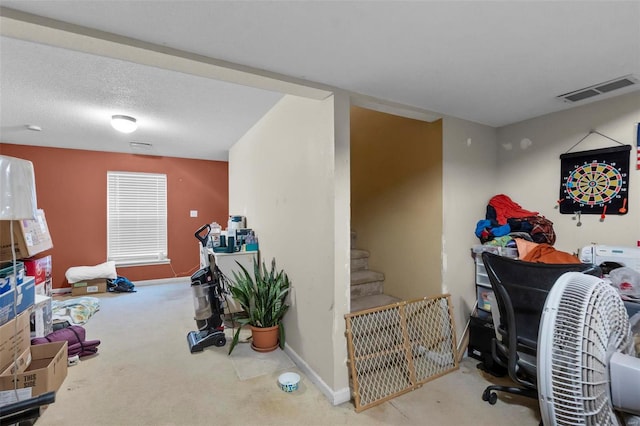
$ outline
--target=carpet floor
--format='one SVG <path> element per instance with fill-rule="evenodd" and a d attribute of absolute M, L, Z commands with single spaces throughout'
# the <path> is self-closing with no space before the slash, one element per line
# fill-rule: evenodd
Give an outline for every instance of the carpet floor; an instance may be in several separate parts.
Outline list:
<path fill-rule="evenodd" d="M 196 425 L 435 425 L 537 425 L 539 421 L 538 401 L 512 396 L 500 396 L 496 405 L 492 406 L 481 400 L 481 393 L 485 386 L 497 380 L 477 370 L 475 360 L 464 359 L 459 370 L 428 383 L 416 390 L 357 414 L 351 402 L 332 407 L 325 397 L 281 350 L 266 355 L 252 351 L 249 344 L 240 343 L 231 356 L 227 355 L 231 333 L 226 347 L 210 347 L 199 353 L 190 354 L 185 335 L 195 328 L 192 298 L 189 283 L 180 284 L 137 286 L 138 293 L 100 294 L 101 308 L 85 326 L 88 340 L 100 339 L 99 353 L 69 368 L 67 377 L 56 396 L 56 402 L 48 407 L 37 422 L 40 426 L 131 425 L 149 426 Z M 299 390 L 289 394 L 281 391 L 277 384 L 277 376 L 285 371 L 294 371 L 302 376 Z"/>

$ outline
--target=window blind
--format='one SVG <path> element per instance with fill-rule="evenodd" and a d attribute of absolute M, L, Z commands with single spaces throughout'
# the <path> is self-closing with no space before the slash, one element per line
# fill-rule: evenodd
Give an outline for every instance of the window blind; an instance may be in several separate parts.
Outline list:
<path fill-rule="evenodd" d="M 126 264 L 166 262 L 167 252 L 167 198 L 166 175 L 162 174 L 108 171 L 107 176 L 107 246 L 108 260 L 112 260 L 121 265 Z"/>

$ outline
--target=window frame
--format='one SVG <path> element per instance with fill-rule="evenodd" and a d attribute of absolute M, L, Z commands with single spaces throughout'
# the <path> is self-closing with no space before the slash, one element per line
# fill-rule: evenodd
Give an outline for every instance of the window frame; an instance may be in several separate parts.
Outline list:
<path fill-rule="evenodd" d="M 116 262 L 117 267 L 163 264 L 171 263 L 168 257 L 168 239 L 167 212 L 168 208 L 167 175 L 160 173 L 134 172 L 127 171 L 107 171 L 107 260 Z"/>

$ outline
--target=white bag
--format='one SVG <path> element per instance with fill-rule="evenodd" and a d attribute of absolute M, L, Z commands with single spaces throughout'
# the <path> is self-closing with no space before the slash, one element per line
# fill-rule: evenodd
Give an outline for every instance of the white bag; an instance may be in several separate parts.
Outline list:
<path fill-rule="evenodd" d="M 628 296 L 632 298 L 640 299 L 640 273 L 633 269 L 628 267 L 623 267 L 612 270 L 609 274 L 609 278 L 613 286 L 616 287 L 621 295 Z"/>

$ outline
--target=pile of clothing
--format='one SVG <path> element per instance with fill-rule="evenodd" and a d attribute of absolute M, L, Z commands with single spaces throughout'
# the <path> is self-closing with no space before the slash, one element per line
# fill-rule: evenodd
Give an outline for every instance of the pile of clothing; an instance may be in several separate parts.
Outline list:
<path fill-rule="evenodd" d="M 491 198 L 487 206 L 485 219 L 480 220 L 476 225 L 475 234 L 483 244 L 496 238 L 505 236 L 515 233 L 524 238 L 537 243 L 543 243 L 551 245 L 555 243 L 556 236 L 553 227 L 553 223 L 537 212 L 524 209 L 518 204 L 511 200 L 507 195 L 500 194 Z"/>
<path fill-rule="evenodd" d="M 571 263 L 581 263 L 577 256 L 569 253 L 557 250 L 553 247 L 556 237 L 552 222 L 537 212 L 527 210 L 511 200 L 507 195 L 500 194 L 491 198 L 486 209 L 486 217 L 477 223 L 475 233 L 482 243 L 488 245 L 512 248 L 517 248 L 519 260 L 532 262 L 564 264 Z"/>

